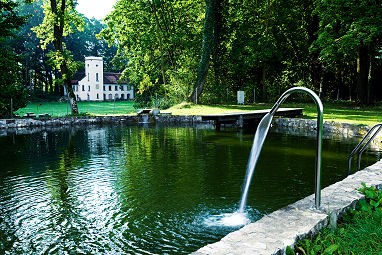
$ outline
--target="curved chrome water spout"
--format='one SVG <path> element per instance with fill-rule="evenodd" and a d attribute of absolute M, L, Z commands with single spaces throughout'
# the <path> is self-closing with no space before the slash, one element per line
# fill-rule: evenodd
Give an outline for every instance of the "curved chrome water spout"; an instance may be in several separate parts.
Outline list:
<path fill-rule="evenodd" d="M 322 140 L 323 118 L 323 106 L 321 101 L 319 97 L 311 90 L 307 88 L 303 87 L 296 87 L 289 89 L 282 94 L 273 107 L 270 112 L 270 114 L 274 115 L 281 105 L 292 93 L 297 92 L 303 92 L 308 94 L 312 97 L 316 104 L 317 108 L 317 132 L 316 139 L 317 137 L 316 152 L 316 156 L 315 189 L 315 205 L 316 209 L 319 209 L 321 204 L 321 168 Z"/>
<path fill-rule="evenodd" d="M 245 182 L 244 190 L 240 204 L 239 212 L 242 212 L 246 203 L 247 195 L 253 172 L 255 167 L 263 144 L 273 117 L 284 101 L 292 94 L 296 92 L 303 92 L 308 94 L 312 97 L 315 102 L 317 106 L 317 135 L 316 158 L 316 165 L 315 188 L 315 205 L 316 209 L 319 209 L 321 204 L 321 163 L 322 141 L 323 117 L 323 106 L 321 101 L 319 97 L 311 90 L 307 88 L 303 87 L 294 87 L 284 92 L 276 102 L 268 114 L 266 114 L 260 122 L 254 139 L 254 146 L 252 147 L 251 154 L 248 164 L 247 172 L 247 176 Z M 254 148 L 257 143 L 259 148 Z M 252 162 L 252 155 L 254 163 Z"/>

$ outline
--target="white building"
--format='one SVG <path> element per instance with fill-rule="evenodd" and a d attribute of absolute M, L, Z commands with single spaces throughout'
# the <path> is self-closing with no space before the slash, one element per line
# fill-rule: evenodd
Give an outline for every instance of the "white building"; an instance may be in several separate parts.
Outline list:
<path fill-rule="evenodd" d="M 132 86 L 124 82 L 119 81 L 121 74 L 119 73 L 115 73 L 103 72 L 103 57 L 85 57 L 85 73 L 76 73 L 72 81 L 73 90 L 75 94 L 78 101 L 100 101 L 123 100 L 130 100 L 134 99 L 134 91 Z"/>

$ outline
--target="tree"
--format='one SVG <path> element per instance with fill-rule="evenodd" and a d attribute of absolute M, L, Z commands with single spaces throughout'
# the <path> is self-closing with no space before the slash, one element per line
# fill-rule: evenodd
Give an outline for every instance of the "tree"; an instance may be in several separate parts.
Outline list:
<path fill-rule="evenodd" d="M 205 82 L 206 82 L 208 72 L 210 59 L 213 51 L 215 38 L 215 27 L 217 12 L 217 2 L 220 0 L 206 0 L 205 16 L 203 34 L 203 40 L 201 50 L 201 55 L 197 75 L 195 82 L 194 89 L 191 96 L 191 101 L 198 102 L 199 98 L 203 91 Z"/>
<path fill-rule="evenodd" d="M 73 54 L 73 58 L 75 61 L 79 61 L 83 62 L 85 56 L 99 56 L 103 57 L 104 61 L 104 71 L 121 71 L 113 65 L 112 60 L 116 54 L 117 50 L 115 46 L 108 47 L 107 42 L 101 38 L 97 38 L 97 36 L 102 30 L 102 29 L 106 28 L 106 24 L 102 23 L 98 20 L 93 18 L 91 19 L 84 17 L 84 22 L 83 31 L 76 31 L 65 38 L 65 43 L 67 47 Z"/>
<path fill-rule="evenodd" d="M 64 38 L 69 34 L 74 32 L 75 30 L 82 29 L 83 23 L 83 19 L 78 13 L 75 8 L 77 1 L 75 0 L 43 0 L 44 18 L 43 22 L 37 27 L 33 29 L 41 40 L 41 45 L 44 50 L 50 42 L 53 44 L 54 50 L 49 53 L 49 57 L 52 65 L 61 72 L 61 79 L 57 80 L 59 82 L 63 84 L 68 96 L 70 102 L 71 112 L 73 115 L 78 114 L 78 108 L 75 95 L 71 83 L 72 78 L 75 72 L 78 67 L 77 63 L 73 61 L 73 57 L 71 53 L 67 48 L 64 42 Z"/>
<path fill-rule="evenodd" d="M 48 93 L 53 93 L 54 89 L 57 93 L 59 88 L 53 88 L 53 69 L 48 63 L 47 52 L 53 48 L 51 46 L 44 50 L 39 47 L 40 40 L 31 29 L 36 26 L 42 23 L 44 16 L 42 5 L 42 0 L 36 0 L 31 3 L 26 3 L 23 1 L 19 0 L 19 4 L 18 9 L 20 14 L 27 17 L 25 24 L 19 28 L 16 35 L 10 43 L 15 48 L 16 52 L 22 59 L 19 64 L 23 67 L 23 83 L 30 91 L 36 95 L 40 95 Z"/>
<path fill-rule="evenodd" d="M 25 17 L 20 16 L 17 11 L 17 3 L 10 0 L 2 0 L 0 3 L 0 12 L 1 10 L 0 19 L 0 63 L 0 117 L 11 116 L 11 110 L 15 111 L 19 108 L 24 107 L 26 104 L 27 94 L 25 89 L 21 83 L 22 73 L 19 64 L 19 57 L 9 43 L 9 39 L 14 36 L 16 31 L 25 21 Z"/>
<path fill-rule="evenodd" d="M 382 38 L 382 10 L 380 1 L 370 1 L 366 0 L 348 1 L 343 0 L 333 1 L 323 0 L 325 1 L 317 1 L 316 10 L 320 19 L 320 28 L 318 37 L 315 43 L 315 47 L 320 50 L 320 55 L 327 68 L 334 70 L 343 69 L 343 66 L 338 64 L 352 63 L 357 72 L 357 95 L 361 103 L 368 104 L 372 103 L 371 92 L 371 83 L 376 62 L 376 56 L 380 48 L 379 44 Z"/>
<path fill-rule="evenodd" d="M 199 35 L 202 27 L 201 20 L 204 6 L 202 1 L 182 0 L 171 1 L 167 0 L 148 0 L 138 1 L 120 0 L 111 14 L 106 18 L 107 28 L 101 32 L 101 36 L 106 39 L 109 44 L 117 46 L 118 50 L 115 60 L 119 60 L 124 68 L 123 74 L 125 79 L 137 88 L 137 99 L 142 104 L 151 104 L 156 95 L 166 102 L 176 103 L 189 98 L 198 63 L 197 54 L 201 39 Z"/>

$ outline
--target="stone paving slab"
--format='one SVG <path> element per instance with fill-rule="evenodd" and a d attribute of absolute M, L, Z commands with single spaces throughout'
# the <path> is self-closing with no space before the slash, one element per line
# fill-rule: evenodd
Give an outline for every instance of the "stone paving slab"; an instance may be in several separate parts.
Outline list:
<path fill-rule="evenodd" d="M 329 225 L 327 224 L 335 225 L 339 216 L 345 211 L 354 207 L 357 201 L 363 197 L 356 189 L 364 182 L 369 186 L 382 186 L 382 160 L 377 163 L 349 176 L 343 180 L 323 189 L 322 194 L 321 206 L 320 210 L 314 209 L 314 195 L 311 195 L 297 202 L 265 216 L 258 221 L 247 225 L 241 229 L 231 233 L 226 236 L 220 241 L 206 246 L 191 254 L 194 255 L 250 255 L 262 255 L 285 254 L 285 250 L 287 246 L 293 246 L 297 240 L 316 234 L 321 229 Z"/>

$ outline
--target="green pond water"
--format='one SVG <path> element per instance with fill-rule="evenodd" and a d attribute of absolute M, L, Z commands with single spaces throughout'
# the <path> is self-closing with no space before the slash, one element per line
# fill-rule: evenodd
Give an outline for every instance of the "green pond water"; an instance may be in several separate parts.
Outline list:
<path fill-rule="evenodd" d="M 219 225 L 215 221 L 223 215 L 237 210 L 254 132 L 231 130 L 215 131 L 212 126 L 192 127 L 144 127 L 115 125 L 89 128 L 67 128 L 56 131 L 40 131 L 27 135 L 10 135 L 0 137 L 0 254 L 187 254 L 209 243 L 215 242 L 236 228 Z M 247 211 L 252 222 L 266 214 L 313 193 L 314 185 L 315 138 L 270 132 L 266 141 L 257 166 L 249 194 Z M 323 187 L 345 178 L 347 170 L 347 156 L 360 139 L 332 139 L 323 140 Z M 363 157 L 363 165 L 370 165 L 380 158 L 379 152 L 369 151 Z"/>

